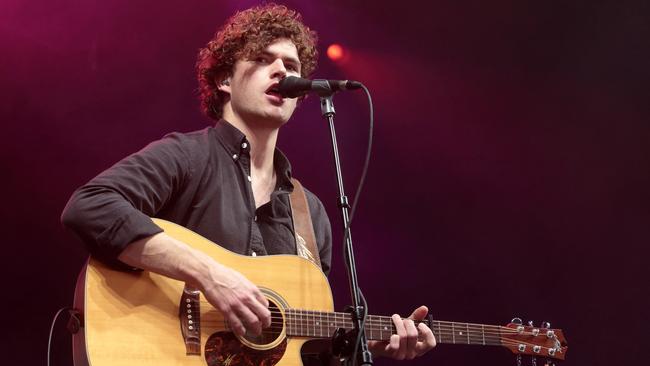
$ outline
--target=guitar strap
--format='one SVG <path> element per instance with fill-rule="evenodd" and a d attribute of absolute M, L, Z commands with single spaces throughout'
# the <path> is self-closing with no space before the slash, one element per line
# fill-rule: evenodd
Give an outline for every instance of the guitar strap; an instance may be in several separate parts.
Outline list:
<path fill-rule="evenodd" d="M 289 196 L 296 243 L 297 250 L 297 254 L 310 260 L 321 267 L 319 252 L 316 243 L 315 234 L 307 200 L 303 187 L 297 179 L 291 177 L 291 181 L 294 187 L 293 191 Z"/>

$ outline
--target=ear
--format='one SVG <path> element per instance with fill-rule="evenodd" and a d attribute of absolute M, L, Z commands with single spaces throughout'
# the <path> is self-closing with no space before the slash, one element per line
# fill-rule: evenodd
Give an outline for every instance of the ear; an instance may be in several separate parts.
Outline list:
<path fill-rule="evenodd" d="M 217 81 L 217 86 L 218 90 L 226 93 L 229 94 L 231 93 L 230 79 L 229 75 L 228 77 L 224 77 L 223 79 Z"/>

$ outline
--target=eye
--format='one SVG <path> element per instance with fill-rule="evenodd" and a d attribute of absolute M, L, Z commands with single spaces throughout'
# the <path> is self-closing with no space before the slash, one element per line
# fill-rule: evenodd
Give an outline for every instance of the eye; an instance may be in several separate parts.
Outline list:
<path fill-rule="evenodd" d="M 268 59 L 266 57 L 262 56 L 259 56 L 257 57 L 253 60 L 257 63 L 265 64 L 268 63 Z"/>

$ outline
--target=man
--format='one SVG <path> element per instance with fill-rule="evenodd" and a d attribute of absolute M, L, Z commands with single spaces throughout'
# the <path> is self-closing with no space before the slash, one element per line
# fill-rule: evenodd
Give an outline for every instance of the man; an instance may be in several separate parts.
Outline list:
<path fill-rule="evenodd" d="M 279 81 L 288 76 L 309 76 L 316 66 L 316 35 L 302 23 L 299 13 L 270 3 L 235 14 L 199 54 L 197 68 L 203 109 L 208 116 L 217 121 L 214 127 L 186 134 L 171 134 L 121 161 L 92 180 L 74 193 L 62 215 L 63 223 L 79 235 L 95 257 L 115 266 L 146 269 L 191 284 L 200 290 L 208 301 L 224 314 L 234 332 L 240 336 L 247 332 L 258 334 L 271 323 L 268 302 L 256 286 L 235 270 L 222 265 L 210 257 L 167 235 L 149 219 L 154 216 L 178 223 L 237 253 L 249 255 L 296 253 L 288 195 L 293 189 L 289 161 L 276 147 L 279 129 L 287 122 L 296 108 L 297 100 L 282 98 L 276 90 Z M 372 352 L 400 359 L 416 357 L 435 346 L 433 334 L 423 323 L 416 328 L 413 322 L 394 315 L 397 332 L 387 343 L 372 343 Z M 305 191 L 324 273 L 329 273 L 331 253 L 331 230 L 323 205 L 314 195 Z M 428 311 L 422 306 L 411 315 L 415 319 L 422 319 Z"/>

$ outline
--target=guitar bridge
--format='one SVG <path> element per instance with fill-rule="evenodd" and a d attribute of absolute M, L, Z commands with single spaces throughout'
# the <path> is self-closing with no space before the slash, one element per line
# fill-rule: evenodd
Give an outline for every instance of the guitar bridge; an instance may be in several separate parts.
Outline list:
<path fill-rule="evenodd" d="M 179 317 L 182 334 L 186 348 L 186 355 L 201 355 L 200 310 L 200 291 L 191 287 L 186 284 L 183 290 L 179 306 Z"/>

